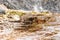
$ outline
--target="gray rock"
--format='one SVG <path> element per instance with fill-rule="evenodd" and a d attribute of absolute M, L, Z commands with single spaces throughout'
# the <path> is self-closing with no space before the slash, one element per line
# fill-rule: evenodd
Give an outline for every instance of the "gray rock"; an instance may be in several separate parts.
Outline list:
<path fill-rule="evenodd" d="M 33 10 L 33 6 L 36 5 L 38 5 L 40 2 L 40 0 L 3 0 L 3 3 L 6 7 L 7 5 L 7 8 L 13 9 L 17 9 L 17 10 L 21 9 L 26 10 Z"/>
<path fill-rule="evenodd" d="M 35 10 L 34 7 L 35 6 L 37 6 L 37 8 L 39 11 L 42 10 L 43 7 L 43 10 L 46 10 L 54 12 L 60 12 L 60 0 L 0 0 L 0 3 L 4 4 L 6 6 L 8 7 L 6 8 L 19 10 L 21 9 L 24 10 Z"/>
<path fill-rule="evenodd" d="M 50 11 L 55 12 L 60 12 L 60 0 L 49 0 L 45 1 L 43 0 L 41 5 L 42 5 L 43 8 Z"/>

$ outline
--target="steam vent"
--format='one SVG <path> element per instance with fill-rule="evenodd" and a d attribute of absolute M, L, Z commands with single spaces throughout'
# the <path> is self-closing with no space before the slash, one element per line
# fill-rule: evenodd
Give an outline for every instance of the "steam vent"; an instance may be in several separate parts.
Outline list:
<path fill-rule="evenodd" d="M 0 40 L 60 40 L 60 0 L 0 0 Z"/>

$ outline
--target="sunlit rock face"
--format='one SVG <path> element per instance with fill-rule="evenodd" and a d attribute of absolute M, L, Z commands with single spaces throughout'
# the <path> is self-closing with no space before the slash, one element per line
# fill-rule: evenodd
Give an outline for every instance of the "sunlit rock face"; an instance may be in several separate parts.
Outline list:
<path fill-rule="evenodd" d="M 7 8 L 11 9 L 15 9 L 20 10 L 18 9 L 27 10 L 36 10 L 33 8 L 37 7 L 35 8 L 38 9 L 40 11 L 41 11 L 43 7 L 43 10 L 47 10 L 55 12 L 59 12 L 60 10 L 60 0 L 0 0 L 0 3 L 4 4 Z"/>

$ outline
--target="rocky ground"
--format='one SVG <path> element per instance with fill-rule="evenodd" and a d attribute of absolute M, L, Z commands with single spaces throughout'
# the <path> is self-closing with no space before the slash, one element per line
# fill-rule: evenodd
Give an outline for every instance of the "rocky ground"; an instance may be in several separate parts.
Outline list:
<path fill-rule="evenodd" d="M 55 22 L 48 22 L 47 25 L 45 25 L 44 24 L 42 25 L 42 29 L 39 30 L 39 28 L 33 32 L 30 32 L 26 30 L 24 31 L 24 30 L 20 30 L 21 29 L 17 30 L 15 28 L 20 26 L 20 22 L 10 22 L 6 20 L 4 17 L 0 17 L 0 40 L 60 40 L 60 14 L 57 15 L 57 13 L 54 13 L 55 15 L 54 16 L 56 18 L 56 21 Z M 47 10 L 52 12 L 60 12 L 60 6 L 59 5 L 60 5 L 60 0 L 0 0 L 0 4 L 4 4 L 8 9 L 16 9 L 17 10 L 23 9 L 23 10 L 35 10 L 35 11 L 38 10 L 41 11 L 41 10 Z M 4 12 L 4 8 L 6 9 L 5 7 L 4 8 L 0 9 L 1 12 L 3 11 Z M 1 7 L 0 7 L 1 8 Z M 3 9 L 3 10 L 2 10 Z M 0 16 L 1 16 L 1 15 Z"/>
<path fill-rule="evenodd" d="M 37 30 L 33 32 L 29 32 L 28 30 L 24 31 L 25 30 L 21 31 L 23 30 L 16 30 L 15 27 L 18 27 L 20 24 L 20 22 L 10 22 L 8 21 L 3 17 L 4 18 L 0 17 L 0 40 L 60 40 L 60 15 L 55 14 L 55 16 L 53 16 L 57 19 L 56 20 L 55 22 L 50 22 L 46 25 L 43 24 L 42 27 L 43 28 L 39 30 L 39 28 L 37 26 L 38 29 Z M 0 16 L 2 16 L 1 14 Z M 58 19 L 59 19 L 59 20 L 58 21 Z"/>

